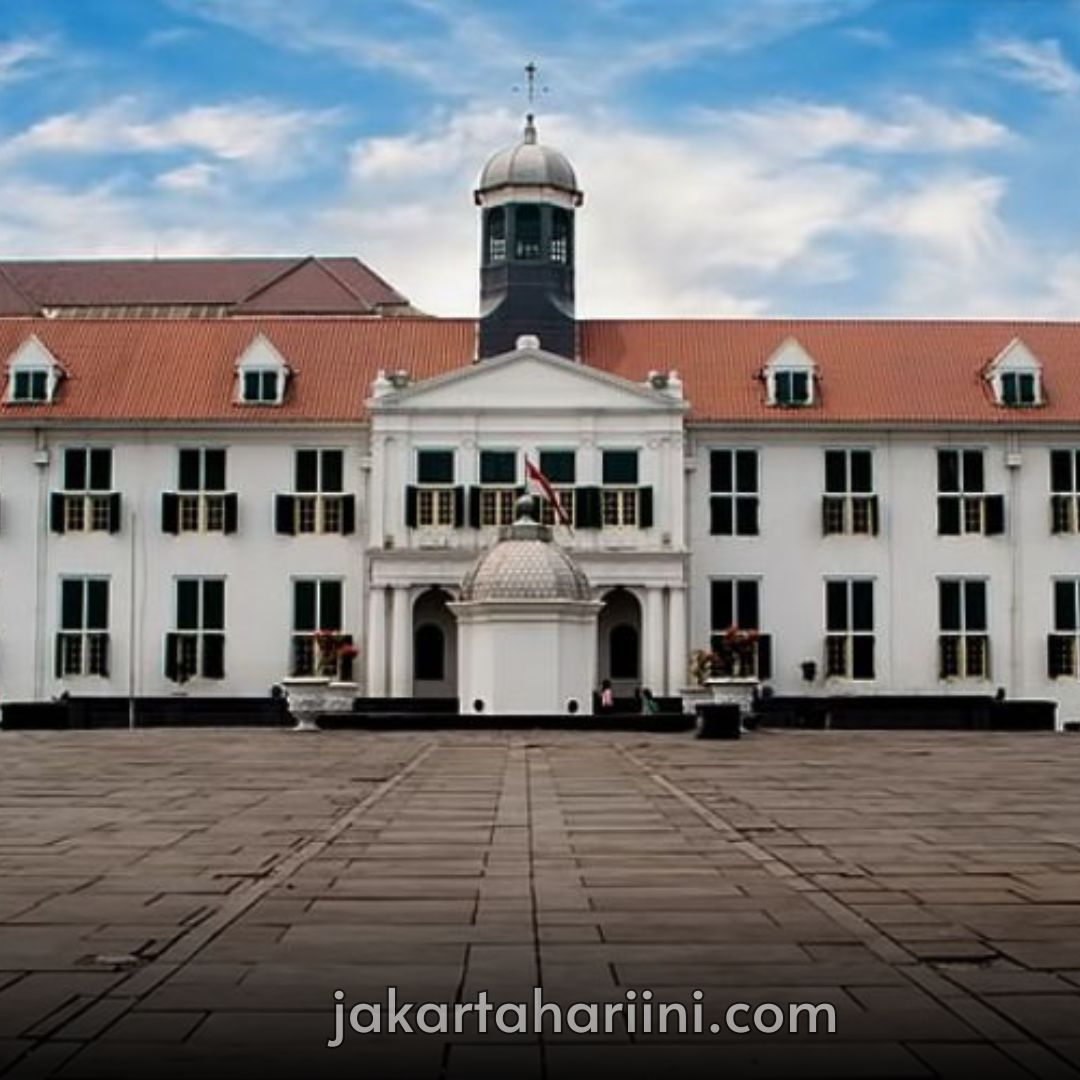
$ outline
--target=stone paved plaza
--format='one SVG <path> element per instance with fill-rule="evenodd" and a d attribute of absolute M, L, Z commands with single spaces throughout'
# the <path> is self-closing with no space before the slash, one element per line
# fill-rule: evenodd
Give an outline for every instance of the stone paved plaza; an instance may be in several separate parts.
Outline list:
<path fill-rule="evenodd" d="M 298 736 L 281 730 L 0 735 L 0 1074 L 13 1077 L 393 1076 L 426 1078 L 624 1076 L 1066 1077 L 1080 1075 L 1080 738 L 1050 735 L 759 733 L 738 743 L 699 742 L 686 735 L 455 732 Z M 736 1003 L 833 1003 L 836 1033 L 656 1035 L 619 1029 L 609 1034 L 348 1035 L 332 1050 L 334 990 L 345 990 L 347 1003 L 385 999 L 389 984 L 416 1001 L 530 1001 L 538 984 L 550 1002 L 623 1001 L 631 988 L 685 1004 L 701 989 L 707 1016 Z"/>

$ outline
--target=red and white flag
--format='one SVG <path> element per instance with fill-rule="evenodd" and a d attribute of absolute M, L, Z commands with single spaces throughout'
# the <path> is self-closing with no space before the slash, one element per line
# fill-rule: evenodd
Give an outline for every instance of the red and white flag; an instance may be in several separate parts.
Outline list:
<path fill-rule="evenodd" d="M 533 482 L 539 486 L 544 498 L 552 507 L 560 523 L 570 528 L 570 519 L 555 490 L 548 479 L 538 467 L 533 465 L 526 456 L 525 461 L 526 475 L 528 480 Z"/>

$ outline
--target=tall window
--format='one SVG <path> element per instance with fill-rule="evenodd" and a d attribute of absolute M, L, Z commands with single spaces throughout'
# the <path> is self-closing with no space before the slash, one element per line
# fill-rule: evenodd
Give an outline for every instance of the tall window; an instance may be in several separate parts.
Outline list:
<path fill-rule="evenodd" d="M 572 257 L 571 241 L 571 215 L 567 210 L 560 208 L 554 208 L 552 216 L 551 262 L 566 264 L 570 262 Z"/>
<path fill-rule="evenodd" d="M 574 488 L 576 481 L 576 455 L 574 450 L 540 450 L 539 455 L 539 469 L 551 484 L 556 496 L 568 522 L 573 526 L 575 505 Z M 554 509 L 544 498 L 541 502 L 541 519 L 544 524 L 553 525 L 557 524 L 557 516 Z"/>
<path fill-rule="evenodd" d="M 516 501 L 519 495 L 517 483 L 517 451 L 493 450 L 480 450 L 479 473 L 480 526 L 499 526 L 512 524 L 514 518 Z"/>
<path fill-rule="evenodd" d="M 759 531 L 759 505 L 758 454 L 756 450 L 729 450 L 711 450 L 710 457 L 710 534 L 715 535 L 757 535 Z"/>
<path fill-rule="evenodd" d="M 636 527 L 639 523 L 639 452 L 635 449 L 609 449 L 602 452 L 602 489 L 601 493 L 602 523 L 604 528 L 623 527 Z"/>
<path fill-rule="evenodd" d="M 102 578 L 80 578 L 62 578 L 60 629 L 57 637 L 56 672 L 58 677 L 90 675 L 107 677 L 109 673 L 109 580 Z"/>
<path fill-rule="evenodd" d="M 873 493 L 873 456 L 870 450 L 825 450 L 825 492 L 822 505 L 823 532 L 827 535 L 844 533 L 870 535 L 878 533 L 878 499 Z"/>
<path fill-rule="evenodd" d="M 985 494 L 984 453 L 981 449 L 940 449 L 937 455 L 938 481 L 938 535 L 984 534 L 995 535 L 1004 532 L 1004 496 Z"/>
<path fill-rule="evenodd" d="M 939 677 L 945 678 L 989 679 L 990 673 L 987 596 L 987 585 L 984 580 L 971 578 L 939 580 Z"/>
<path fill-rule="evenodd" d="M 175 583 L 175 630 L 166 636 L 166 678 L 182 684 L 195 676 L 211 679 L 224 679 L 225 613 L 225 581 L 220 578 L 178 578 Z"/>
<path fill-rule="evenodd" d="M 1080 676 L 1080 591 L 1080 578 L 1063 578 L 1053 581 L 1053 631 L 1048 638 L 1048 674 L 1049 678 L 1074 677 Z"/>
<path fill-rule="evenodd" d="M 732 676 L 767 678 L 771 676 L 771 654 L 769 636 L 761 634 L 760 583 L 757 578 L 717 578 L 710 582 L 710 647 L 721 669 L 716 674 Z"/>
<path fill-rule="evenodd" d="M 520 259 L 539 259 L 541 255 L 541 209 L 535 205 L 521 205 L 516 208 L 515 217 L 515 258 Z"/>
<path fill-rule="evenodd" d="M 496 207 L 489 211 L 486 218 L 487 232 L 487 257 L 489 262 L 496 262 L 506 260 L 506 212 L 504 207 Z"/>
<path fill-rule="evenodd" d="M 294 534 L 334 533 L 349 534 L 355 530 L 355 497 L 344 493 L 344 451 L 340 449 L 303 449 L 295 452 L 294 494 L 276 496 L 276 532 Z"/>
<path fill-rule="evenodd" d="M 63 491 L 53 494 L 51 504 L 51 523 L 53 531 L 62 532 L 102 531 L 115 532 L 120 529 L 120 495 L 112 490 L 112 450 L 108 448 L 80 448 L 66 448 L 63 460 Z"/>
<path fill-rule="evenodd" d="M 339 579 L 306 578 L 293 581 L 293 634 L 292 638 L 293 674 L 297 676 L 320 676 L 343 679 L 351 676 L 352 638 L 343 633 L 343 585 Z"/>
<path fill-rule="evenodd" d="M 840 579 L 826 581 L 826 676 L 858 680 L 870 680 L 875 678 L 874 593 L 873 581 L 860 579 Z"/>
<path fill-rule="evenodd" d="M 1080 531 L 1080 450 L 1068 450 L 1060 449 L 1050 451 L 1051 525 L 1053 533 L 1075 533 Z"/>
<path fill-rule="evenodd" d="M 237 516 L 237 495 L 226 493 L 226 451 L 222 448 L 181 448 L 178 453 L 178 483 L 176 493 L 164 493 L 162 504 L 163 530 L 170 533 L 195 532 L 235 532 Z"/>

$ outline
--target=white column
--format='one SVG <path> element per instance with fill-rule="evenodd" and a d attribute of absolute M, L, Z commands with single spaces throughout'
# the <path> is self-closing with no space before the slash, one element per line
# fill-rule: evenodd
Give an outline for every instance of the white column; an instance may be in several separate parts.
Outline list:
<path fill-rule="evenodd" d="M 649 586 L 646 590 L 645 617 L 643 686 L 648 688 L 656 695 L 665 694 L 665 641 L 663 611 L 663 591 L 659 588 Z"/>
<path fill-rule="evenodd" d="M 412 610 L 410 590 L 408 586 L 396 586 L 393 590 L 391 649 L 391 697 L 411 697 L 413 692 L 412 679 Z"/>
<path fill-rule="evenodd" d="M 382 586 L 371 586 L 369 590 L 368 603 L 369 602 L 366 650 L 367 660 L 367 685 L 365 689 L 365 696 L 382 697 L 386 695 L 386 620 L 387 589 Z"/>
<path fill-rule="evenodd" d="M 669 591 L 668 618 L 669 625 L 668 642 L 668 694 L 678 695 L 688 682 L 687 674 L 688 658 L 686 614 L 686 591 L 684 586 L 673 586 Z"/>

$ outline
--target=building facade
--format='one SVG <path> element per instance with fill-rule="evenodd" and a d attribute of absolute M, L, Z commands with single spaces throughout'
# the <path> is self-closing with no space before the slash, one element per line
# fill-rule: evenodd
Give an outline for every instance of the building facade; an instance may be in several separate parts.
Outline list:
<path fill-rule="evenodd" d="M 1061 723 L 1080 715 L 1080 323 L 769 320 L 577 320 L 573 311 L 574 217 L 583 199 L 569 161 L 539 143 L 531 117 L 521 143 L 495 156 L 481 174 L 481 318 L 431 319 L 353 259 L 143 264 L 0 264 L 0 354 L 6 365 L 0 420 L 0 700 L 5 704 L 71 699 L 262 699 L 286 675 L 326 672 L 358 681 L 362 697 L 454 698 L 458 693 L 456 603 L 465 571 L 511 518 L 531 461 L 555 487 L 566 522 L 544 510 L 601 601 L 594 670 L 625 695 L 640 685 L 676 698 L 687 684 L 691 653 L 741 638 L 740 662 L 781 697 L 996 695 L 1057 701 Z"/>

